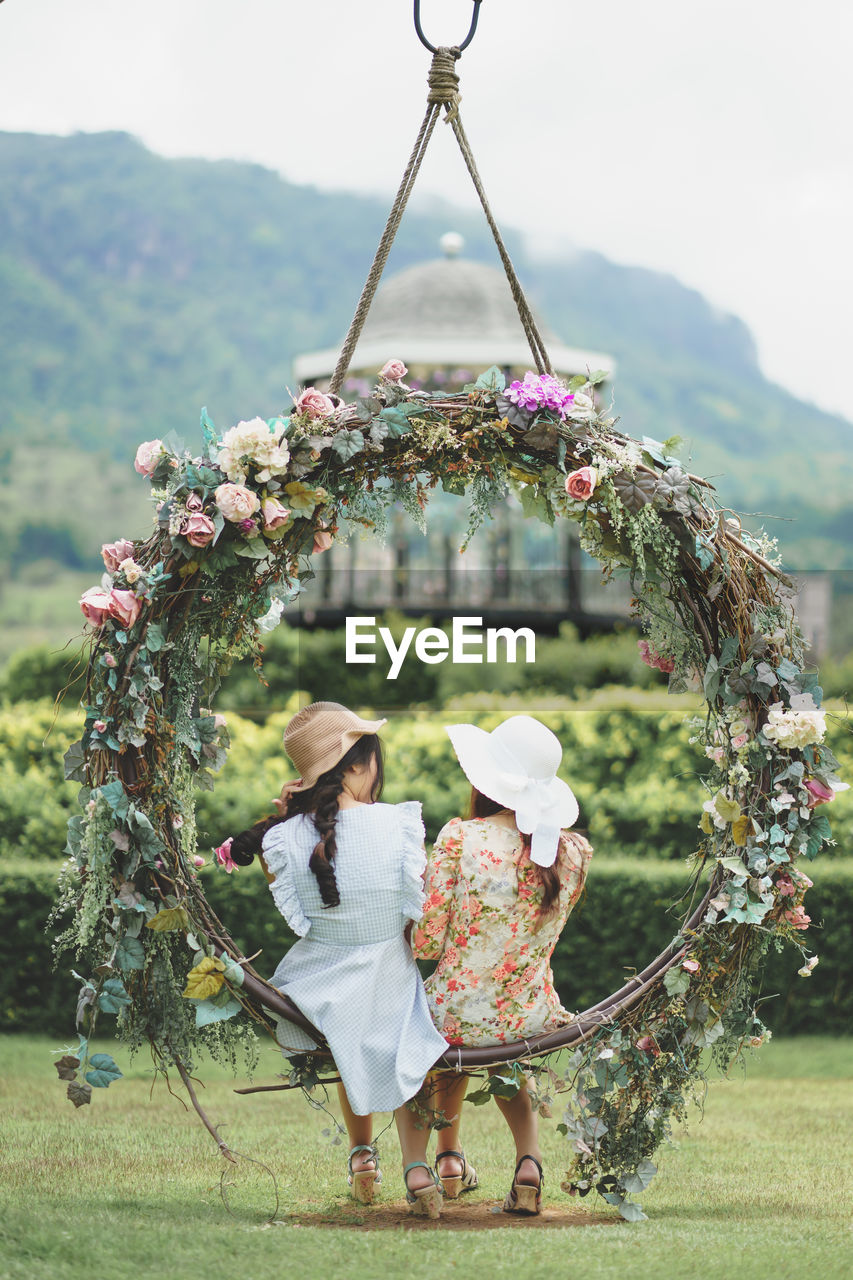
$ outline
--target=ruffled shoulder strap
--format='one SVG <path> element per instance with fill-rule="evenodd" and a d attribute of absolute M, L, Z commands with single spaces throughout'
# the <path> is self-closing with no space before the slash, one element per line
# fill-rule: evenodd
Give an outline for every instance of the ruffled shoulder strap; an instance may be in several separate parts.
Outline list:
<path fill-rule="evenodd" d="M 423 878 L 426 866 L 426 857 L 424 848 L 425 834 L 420 801 L 404 801 L 394 806 L 400 822 L 402 841 L 402 913 L 405 919 L 419 920 L 423 914 L 424 902 Z"/>
<path fill-rule="evenodd" d="M 276 905 L 291 929 L 300 937 L 306 936 L 311 927 L 311 922 L 305 914 L 293 879 L 291 863 L 292 847 L 286 830 L 287 822 L 275 826 L 265 834 L 262 844 L 262 851 L 270 873 L 275 877 L 269 886 Z"/>

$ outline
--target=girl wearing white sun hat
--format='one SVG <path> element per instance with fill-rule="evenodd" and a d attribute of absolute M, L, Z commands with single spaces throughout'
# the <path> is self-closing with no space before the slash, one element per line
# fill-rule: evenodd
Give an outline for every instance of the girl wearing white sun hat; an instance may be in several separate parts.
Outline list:
<path fill-rule="evenodd" d="M 511 716 L 490 733 L 466 723 L 446 727 L 460 764 L 472 787 L 470 820 L 452 819 L 440 832 L 427 865 L 425 910 L 413 937 L 416 957 L 438 961 L 425 986 L 434 1021 L 450 1044 L 495 1045 L 527 1038 L 570 1022 L 574 1015 L 564 1009 L 553 986 L 550 960 L 556 941 L 583 887 L 592 850 L 586 838 L 570 830 L 578 816 L 578 804 L 569 786 L 556 776 L 563 758 L 559 740 L 546 726 L 528 715 Z M 525 1085 L 512 1099 L 496 1099 L 515 1140 L 518 1164 L 504 1208 L 510 1212 L 539 1213 L 542 1177 L 537 1120 Z M 454 1120 L 441 1133 L 435 1167 L 449 1195 L 474 1187 L 477 1180 L 458 1143 L 459 1117 L 468 1077 L 441 1075 L 435 1080 L 433 1105 Z"/>

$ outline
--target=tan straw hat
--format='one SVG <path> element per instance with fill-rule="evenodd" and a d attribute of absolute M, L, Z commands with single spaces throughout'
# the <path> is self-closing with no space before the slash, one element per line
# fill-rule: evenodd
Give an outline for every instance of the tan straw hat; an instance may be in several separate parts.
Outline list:
<path fill-rule="evenodd" d="M 313 703 L 299 711 L 288 724 L 284 732 L 284 748 L 300 775 L 300 783 L 292 790 L 303 791 L 313 786 L 319 777 L 337 764 L 361 736 L 377 733 L 381 727 L 387 723 L 386 719 L 366 720 L 339 703 L 322 701 Z"/>

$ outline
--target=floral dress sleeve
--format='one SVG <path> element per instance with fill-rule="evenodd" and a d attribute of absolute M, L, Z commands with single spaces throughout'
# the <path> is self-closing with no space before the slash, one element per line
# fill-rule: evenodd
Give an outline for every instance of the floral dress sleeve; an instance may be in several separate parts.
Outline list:
<path fill-rule="evenodd" d="M 455 817 L 440 831 L 427 863 L 424 907 L 423 914 L 414 931 L 413 948 L 416 958 L 425 960 L 436 959 L 442 954 L 450 920 L 451 908 L 459 867 L 459 858 L 462 846 L 462 834 L 461 819 Z"/>
<path fill-rule="evenodd" d="M 593 849 L 589 841 L 578 833 L 567 830 L 562 833 L 564 868 L 563 877 L 569 888 L 569 907 L 573 906 L 579 897 L 584 886 Z"/>

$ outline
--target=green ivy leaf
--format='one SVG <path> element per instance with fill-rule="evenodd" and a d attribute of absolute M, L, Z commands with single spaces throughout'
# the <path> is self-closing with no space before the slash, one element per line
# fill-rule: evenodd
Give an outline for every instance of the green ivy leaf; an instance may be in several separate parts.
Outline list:
<path fill-rule="evenodd" d="M 111 1055 L 104 1053 L 99 1053 L 92 1056 L 90 1060 L 90 1069 L 85 1074 L 85 1079 L 91 1085 L 98 1088 L 107 1088 L 113 1081 L 122 1078 L 123 1074 L 118 1067 Z"/>
<path fill-rule="evenodd" d="M 67 780 L 73 780 L 83 783 L 87 781 L 85 768 L 86 758 L 81 740 L 70 745 L 63 757 L 64 765 L 64 775 Z"/>
<path fill-rule="evenodd" d="M 364 435 L 359 428 L 339 430 L 332 438 L 331 445 L 332 450 L 344 463 L 350 460 L 363 450 L 365 445 Z"/>
<path fill-rule="evenodd" d="M 526 485 L 518 490 L 518 495 L 520 499 L 525 518 L 535 518 L 549 524 L 554 524 L 554 515 L 553 510 L 544 495 L 539 493 L 537 486 L 533 485 Z"/>
<path fill-rule="evenodd" d="M 125 936 L 120 939 L 116 950 L 115 963 L 122 971 L 140 970 L 144 969 L 145 959 L 144 949 L 140 941 L 135 937 Z"/>
<path fill-rule="evenodd" d="M 379 413 L 379 419 L 388 427 L 391 438 L 399 438 L 411 431 L 410 417 L 424 412 L 424 405 L 402 405 L 388 406 Z"/>
<path fill-rule="evenodd" d="M 478 390 L 496 392 L 501 392 L 505 389 L 506 381 L 504 374 L 498 366 L 492 365 L 485 371 L 479 375 L 474 384 L 474 389 Z"/>
<path fill-rule="evenodd" d="M 154 653 L 158 652 L 162 649 L 165 642 L 165 637 L 162 623 L 150 623 L 146 631 L 145 640 L 146 646 L 150 653 Z"/>
<path fill-rule="evenodd" d="M 690 976 L 688 972 L 680 967 L 672 967 L 666 973 L 664 977 L 664 987 L 670 995 L 684 994 L 688 990 L 690 981 Z"/>
<path fill-rule="evenodd" d="M 101 786 L 99 790 L 101 796 L 109 806 L 115 817 L 120 820 L 127 816 L 129 805 L 129 799 L 120 780 L 115 779 L 110 782 Z"/>
<path fill-rule="evenodd" d="M 195 1002 L 195 1019 L 197 1027 L 203 1027 L 215 1023 L 228 1020 L 240 1012 L 242 1007 L 239 1001 L 230 996 L 226 988 L 222 988 L 228 998 L 222 1003 L 216 998 Z"/>
<path fill-rule="evenodd" d="M 106 1013 L 117 1014 L 122 1009 L 128 1007 L 132 1004 L 131 998 L 125 987 L 124 982 L 119 978 L 111 978 L 106 981 L 98 996 L 98 1005 Z"/>

